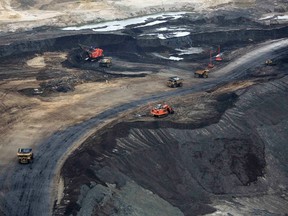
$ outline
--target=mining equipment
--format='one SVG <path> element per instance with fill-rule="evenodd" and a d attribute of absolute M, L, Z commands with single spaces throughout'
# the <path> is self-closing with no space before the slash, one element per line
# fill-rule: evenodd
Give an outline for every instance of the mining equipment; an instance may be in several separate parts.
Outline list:
<path fill-rule="evenodd" d="M 43 90 L 38 88 L 34 88 L 32 93 L 34 94 L 32 95 L 39 95 L 43 94 L 44 91 Z"/>
<path fill-rule="evenodd" d="M 274 62 L 270 59 L 269 59 L 265 61 L 265 65 L 268 66 L 274 66 L 277 64 Z"/>
<path fill-rule="evenodd" d="M 103 57 L 103 58 L 99 60 L 99 67 L 108 67 L 108 68 L 112 66 L 112 58 L 110 57 Z"/>
<path fill-rule="evenodd" d="M 214 64 L 212 62 L 212 51 L 210 49 L 210 61 L 208 65 L 208 68 L 213 68 L 214 66 Z"/>
<path fill-rule="evenodd" d="M 196 70 L 194 73 L 194 77 L 203 78 L 208 78 L 208 74 L 209 70 L 207 69 L 203 69 L 205 70 Z"/>
<path fill-rule="evenodd" d="M 151 114 L 155 117 L 164 117 L 168 115 L 169 114 L 173 114 L 174 112 L 173 108 L 170 106 L 166 104 L 157 104 L 153 109 L 152 107 Z"/>
<path fill-rule="evenodd" d="M 218 53 L 215 58 L 215 61 L 221 62 L 223 59 L 222 60 L 222 55 L 220 51 L 220 45 L 218 48 Z"/>
<path fill-rule="evenodd" d="M 91 46 L 90 47 L 88 46 L 79 44 L 80 48 L 82 49 L 82 53 L 80 55 L 81 59 L 85 60 L 86 61 L 98 61 L 104 57 L 103 50 L 103 49 Z"/>
<path fill-rule="evenodd" d="M 32 148 L 18 148 L 17 156 L 18 158 L 19 163 L 24 164 L 25 164 L 29 163 L 33 161 L 33 155 Z"/>
<path fill-rule="evenodd" d="M 167 82 L 167 86 L 173 88 L 178 87 L 182 87 L 183 85 L 183 79 L 178 77 L 179 76 L 172 76 L 174 77 L 169 77 L 168 81 Z"/>

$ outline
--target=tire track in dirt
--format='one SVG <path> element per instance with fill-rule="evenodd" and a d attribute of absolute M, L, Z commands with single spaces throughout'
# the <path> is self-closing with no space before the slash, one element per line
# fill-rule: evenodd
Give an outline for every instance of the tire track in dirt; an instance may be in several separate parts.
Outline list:
<path fill-rule="evenodd" d="M 59 163 L 63 162 L 64 158 L 87 137 L 91 134 L 91 131 L 95 131 L 95 127 L 99 127 L 112 119 L 117 117 L 118 114 L 126 112 L 132 109 L 152 101 L 163 99 L 169 97 L 189 94 L 197 92 L 209 90 L 229 81 L 234 81 L 246 75 L 246 71 L 263 63 L 266 58 L 279 56 L 287 51 L 288 43 L 288 39 L 281 39 L 283 40 L 272 41 L 264 46 L 264 45 L 251 53 L 254 54 L 261 52 L 261 55 L 249 55 L 249 53 L 237 59 L 237 65 L 234 61 L 221 69 L 214 72 L 215 77 L 208 81 L 194 86 L 180 89 L 173 91 L 147 97 L 129 103 L 123 104 L 105 111 L 98 115 L 84 122 L 55 133 L 48 139 L 42 142 L 35 151 L 35 158 L 34 163 L 25 166 L 11 162 L 8 168 L 6 166 L 6 175 L 0 176 L 0 205 L 3 204 L 2 208 L 5 214 L 18 216 L 45 215 L 52 215 L 52 208 L 55 195 L 54 185 L 59 173 Z M 281 52 L 276 53 L 277 49 Z"/>

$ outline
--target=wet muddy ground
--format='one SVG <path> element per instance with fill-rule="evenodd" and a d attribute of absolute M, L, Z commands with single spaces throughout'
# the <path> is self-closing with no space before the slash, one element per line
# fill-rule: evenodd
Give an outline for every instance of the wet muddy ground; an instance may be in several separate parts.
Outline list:
<path fill-rule="evenodd" d="M 88 108 L 79 111 L 97 109 L 97 102 L 105 105 L 102 112 L 70 122 L 52 134 L 45 134 L 45 140 L 36 149 L 36 159 L 31 168 L 33 172 L 30 177 L 19 165 L 15 170 L 15 183 L 7 184 L 8 175 L 3 175 L 0 180 L 3 184 L 1 191 L 7 193 L 6 200 L 0 198 L 1 210 L 6 215 L 11 211 L 18 216 L 23 210 L 26 215 L 37 215 L 37 212 L 49 209 L 47 191 L 37 180 L 42 178 L 44 185 L 50 185 L 53 180 L 56 165 L 78 137 L 84 136 L 85 131 L 121 112 L 120 116 L 87 138 L 70 156 L 65 162 L 61 171 L 62 188 L 59 187 L 53 210 L 53 215 L 201 215 L 205 214 L 258 215 L 283 215 L 287 213 L 288 194 L 287 157 L 288 150 L 286 146 L 288 109 L 287 92 L 288 86 L 287 73 L 288 69 L 287 46 L 269 54 L 276 66 L 264 66 L 265 55 L 254 62 L 246 61 L 247 65 L 238 66 L 233 70 L 225 72 L 225 66 L 237 61 L 240 56 L 264 45 L 286 36 L 287 26 L 266 26 L 243 17 L 229 18 L 227 14 L 216 18 L 195 18 L 188 15 L 177 21 L 172 20 L 158 26 L 163 28 L 179 26 L 198 31 L 188 36 L 168 38 L 171 33 L 165 32 L 167 40 L 151 37 L 150 32 L 156 31 L 153 27 L 137 28 L 133 26 L 114 33 L 64 32 L 52 29 L 49 33 L 45 30 L 38 35 L 25 35 L 31 39 L 19 41 L 19 34 L 11 38 L 3 37 L 2 43 L 11 41 L 9 45 L 2 45 L 0 72 L 2 98 L 7 100 L 5 94 L 11 92 L 19 93 L 16 99 L 22 98 L 20 105 L 11 108 L 7 102 L 1 104 L 2 122 L 3 131 L 8 129 L 3 126 L 21 120 L 11 117 L 15 110 L 30 109 L 22 100 L 31 101 L 31 108 L 39 103 L 35 98 L 43 102 L 52 102 L 55 98 L 79 96 L 79 87 L 86 85 L 96 92 L 97 87 L 88 84 L 97 84 L 106 85 L 105 90 L 96 95 L 86 97 L 74 106 L 75 111 L 74 116 L 68 114 L 70 105 L 59 107 L 60 113 L 49 112 L 42 123 L 57 119 L 77 118 L 77 107 L 85 103 Z M 97 63 L 83 62 L 77 58 L 80 43 L 100 45 L 107 51 L 104 55 L 113 57 L 113 67 L 101 69 Z M 223 51 L 223 63 L 215 62 L 215 68 L 211 70 L 208 79 L 195 79 L 193 72 L 197 69 L 206 67 L 209 62 L 209 50 L 215 55 L 220 44 Z M 164 118 L 152 118 L 148 112 L 156 103 L 166 101 L 174 107 L 175 113 Z M 178 75 L 183 77 L 185 81 L 183 88 L 173 90 L 166 87 L 165 82 L 170 75 Z M 203 49 L 199 53 L 180 55 L 176 48 L 186 49 L 191 48 Z M 118 98 L 126 98 L 135 92 L 129 102 L 116 103 Z M 43 199 L 41 208 L 32 204 L 32 199 Z M 230 27 L 240 20 L 247 22 L 236 29 Z M 25 183 L 32 187 L 31 191 L 22 193 L 19 188 L 25 188 Z M 120 85 L 113 94 L 108 94 L 117 81 Z M 168 60 L 171 56 L 184 59 L 180 61 Z M 11 209 L 18 202 L 22 209 Z M 16 200 L 20 192 L 22 198 Z M 41 93 L 35 92 L 36 87 Z"/>

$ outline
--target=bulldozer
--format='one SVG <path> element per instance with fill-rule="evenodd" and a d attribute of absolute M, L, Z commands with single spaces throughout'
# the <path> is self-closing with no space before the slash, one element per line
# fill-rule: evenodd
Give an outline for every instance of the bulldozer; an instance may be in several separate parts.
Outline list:
<path fill-rule="evenodd" d="M 182 87 L 183 85 L 183 79 L 176 76 L 172 76 L 174 77 L 169 77 L 168 81 L 167 82 L 167 86 L 173 88 L 178 87 Z"/>
<path fill-rule="evenodd" d="M 18 148 L 17 156 L 18 158 L 18 162 L 22 164 L 26 164 L 32 162 L 33 160 L 33 155 L 32 148 Z"/>
<path fill-rule="evenodd" d="M 112 66 L 112 58 L 110 57 L 103 57 L 103 58 L 99 60 L 99 67 L 107 67 L 108 68 Z"/>
<path fill-rule="evenodd" d="M 98 61 L 104 57 L 103 50 L 104 49 L 94 47 L 92 46 L 89 47 L 89 46 L 79 44 L 80 48 L 82 49 L 82 53 L 80 54 L 80 58 L 86 61 Z"/>
<path fill-rule="evenodd" d="M 168 115 L 169 114 L 173 114 L 174 112 L 173 108 L 170 106 L 166 104 L 158 104 L 153 108 L 152 108 L 151 112 L 152 116 L 157 117 L 164 117 Z"/>
<path fill-rule="evenodd" d="M 194 72 L 194 77 L 203 78 L 208 78 L 208 74 L 209 70 L 207 69 L 203 69 L 205 70 L 198 70 Z"/>

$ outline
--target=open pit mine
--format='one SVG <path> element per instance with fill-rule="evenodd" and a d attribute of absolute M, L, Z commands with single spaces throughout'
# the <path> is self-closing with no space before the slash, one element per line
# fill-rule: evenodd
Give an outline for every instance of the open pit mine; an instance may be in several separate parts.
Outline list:
<path fill-rule="evenodd" d="M 61 3 L 61 8 L 72 8 L 73 13 L 55 17 L 56 1 L 46 1 L 40 8 L 38 1 L 7 5 L 9 1 L 0 4 L 0 16 L 3 20 L 0 33 L 0 155 L 0 215 L 7 216 L 162 216 L 192 216 L 201 215 L 214 216 L 227 215 L 288 216 L 288 6 L 287 1 L 218 1 L 210 5 L 193 1 L 186 4 L 181 0 L 178 6 L 162 2 L 144 6 L 132 7 L 128 1 L 114 1 L 79 1 L 74 9 L 71 2 Z M 45 14 L 45 19 L 33 20 L 31 10 L 24 20 L 16 22 L 3 19 L 5 13 L 15 20 L 34 7 L 34 18 L 38 16 L 36 8 Z M 90 18 L 92 7 L 102 7 L 98 16 L 111 13 L 111 19 Z M 18 8 L 17 17 L 12 9 Z"/>

